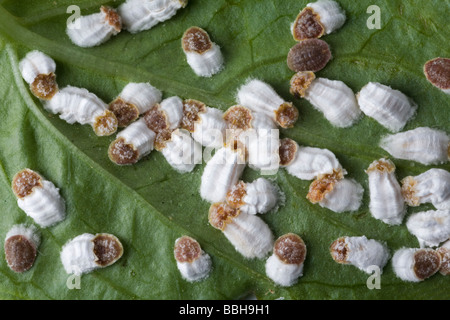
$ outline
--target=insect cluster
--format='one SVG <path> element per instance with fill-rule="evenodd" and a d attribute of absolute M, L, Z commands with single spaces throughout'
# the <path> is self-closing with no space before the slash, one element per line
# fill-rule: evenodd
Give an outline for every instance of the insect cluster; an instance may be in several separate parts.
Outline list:
<path fill-rule="evenodd" d="M 202 163 L 203 147 L 215 149 L 213 156 L 207 162 L 202 173 L 199 194 L 203 200 L 210 203 L 208 219 L 210 225 L 221 232 L 236 250 L 247 259 L 265 259 L 265 274 L 279 286 L 293 286 L 303 274 L 307 247 L 301 236 L 289 232 L 276 239 L 271 229 L 259 215 L 275 213 L 284 201 L 284 194 L 272 180 L 261 177 L 250 182 L 241 180 L 246 166 L 264 173 L 276 173 L 280 168 L 295 178 L 311 181 L 306 197 L 310 202 L 337 213 L 356 211 L 361 207 L 364 189 L 356 180 L 347 177 L 348 172 L 330 150 L 300 145 L 292 139 L 280 137 L 280 130 L 294 127 L 300 114 L 292 102 L 285 101 L 269 84 L 259 79 L 248 79 L 236 92 L 236 104 L 223 111 L 194 99 L 182 99 L 176 96 L 163 99 L 163 93 L 149 83 L 128 83 L 111 103 L 107 104 L 85 89 L 69 86 L 59 90 L 56 80 L 56 63 L 40 51 L 31 51 L 20 63 L 19 68 L 32 93 L 42 101 L 44 108 L 69 123 L 90 124 L 98 136 L 110 136 L 120 129 L 108 150 L 109 160 L 118 165 L 133 165 L 157 149 L 173 169 L 181 173 L 192 172 L 197 164 Z M 356 94 L 342 81 L 316 77 L 315 73 L 324 68 L 332 57 L 329 45 L 319 38 L 336 31 L 345 24 L 346 16 L 339 4 L 331 0 L 320 0 L 305 6 L 291 26 L 291 32 L 297 44 L 288 52 L 287 65 L 295 73 L 290 80 L 290 92 L 297 98 L 304 98 L 334 126 L 346 129 L 360 120 L 363 114 L 375 120 L 392 133 L 381 139 L 380 146 L 394 158 L 414 161 L 427 165 L 444 163 L 450 159 L 450 138 L 446 132 L 426 127 L 400 132 L 416 112 L 417 105 L 403 93 L 383 84 L 370 82 Z M 415 282 L 424 280 L 439 271 L 446 276 L 450 271 L 450 174 L 447 170 L 433 168 L 417 176 L 406 177 L 399 183 L 395 173 L 396 167 L 391 159 L 382 158 L 372 162 L 367 169 L 371 216 L 389 225 L 402 225 L 408 207 L 429 203 L 437 209 L 415 213 L 407 218 L 406 226 L 410 233 L 417 237 L 420 248 L 403 248 L 393 253 L 392 264 L 396 275 L 402 280 Z M 102 6 L 101 13 L 79 18 L 80 29 L 68 29 L 67 33 L 74 43 L 83 47 L 95 46 L 117 34 L 123 27 L 132 33 L 148 30 L 158 23 L 171 17 L 188 2 L 177 0 L 152 1 L 127 0 L 117 10 Z M 32 170 L 26 168 L 14 176 L 12 187 L 20 208 L 43 228 L 52 226 L 65 218 L 65 203 L 54 185 Z M 123 255 L 122 243 L 113 235 L 104 233 L 94 234 L 84 233 L 67 242 L 62 248 L 61 261 L 67 273 L 83 274 L 113 264 Z M 382 270 L 391 257 L 387 244 L 361 236 L 342 236 L 331 243 L 329 250 L 333 260 L 341 264 L 349 264 L 368 274 L 375 265 Z M 191 27 L 183 34 L 181 44 L 188 63 L 198 77 L 210 77 L 223 69 L 224 60 L 218 45 L 212 42 L 207 32 L 199 27 Z M 5 249 L 8 264 L 13 271 L 22 272 L 30 269 L 36 258 L 40 240 L 36 226 L 15 225 L 6 236 Z M 185 235 L 175 240 L 173 251 L 176 266 L 185 280 L 192 282 L 206 279 L 212 270 L 212 260 L 194 238 Z M 448 93 L 448 58 L 428 61 L 423 69 L 429 82 Z"/>

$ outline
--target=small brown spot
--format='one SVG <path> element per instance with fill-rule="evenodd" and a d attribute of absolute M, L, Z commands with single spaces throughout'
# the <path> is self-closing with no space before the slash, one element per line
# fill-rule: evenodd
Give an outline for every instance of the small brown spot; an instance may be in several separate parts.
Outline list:
<path fill-rule="evenodd" d="M 319 177 L 311 183 L 308 194 L 307 193 L 307 198 L 310 202 L 314 204 L 319 202 L 323 200 L 326 194 L 327 194 L 333 190 L 335 183 L 339 180 L 343 178 L 342 171 L 333 171 L 333 173 L 323 175 Z"/>
<path fill-rule="evenodd" d="M 206 112 L 206 105 L 202 102 L 192 99 L 188 99 L 183 101 L 183 117 L 181 121 L 181 128 L 185 129 L 192 133 L 194 130 L 195 123 L 200 120 L 199 114 L 205 112 Z"/>
<path fill-rule="evenodd" d="M 405 200 L 409 206 L 415 207 L 420 205 L 420 201 L 419 197 L 416 196 L 416 189 L 417 181 L 411 176 L 407 176 L 401 181 L 402 185 L 401 190 L 403 196 Z"/>
<path fill-rule="evenodd" d="M 105 110 L 104 114 L 100 116 L 97 117 L 94 122 L 93 128 L 96 135 L 101 136 L 107 136 L 111 135 L 117 131 L 118 123 L 118 121 L 114 113 L 108 110 Z"/>
<path fill-rule="evenodd" d="M 223 231 L 226 227 L 228 223 L 229 223 L 240 214 L 240 209 L 235 209 L 225 203 L 215 203 L 210 206 L 209 212 L 209 221 L 211 225 L 215 228 Z"/>
<path fill-rule="evenodd" d="M 224 113 L 223 118 L 227 124 L 228 129 L 235 129 L 246 130 L 251 128 L 251 123 L 253 119 L 251 111 L 247 108 L 240 105 L 236 105 L 231 107 Z"/>
<path fill-rule="evenodd" d="M 111 161 L 119 165 L 128 165 L 136 163 L 139 159 L 139 154 L 132 144 L 127 144 L 123 138 L 118 138 L 110 144 L 108 152 L 109 157 Z"/>
<path fill-rule="evenodd" d="M 286 166 L 288 165 L 295 159 L 297 151 L 298 151 L 298 147 L 294 140 L 293 140 L 289 138 L 285 138 L 280 140 L 279 154 L 280 160 L 280 165 L 282 166 Z"/>
<path fill-rule="evenodd" d="M 275 112 L 275 118 L 277 123 L 283 128 L 292 128 L 298 119 L 299 115 L 298 109 L 291 103 L 283 103 Z"/>
<path fill-rule="evenodd" d="M 176 260 L 181 263 L 186 262 L 191 263 L 200 257 L 202 252 L 201 248 L 199 244 L 196 240 L 192 238 L 187 236 L 183 236 L 176 241 L 174 251 L 174 255 Z"/>
<path fill-rule="evenodd" d="M 122 27 L 122 23 L 120 15 L 118 14 L 116 10 L 110 7 L 106 6 L 101 6 L 101 11 L 106 15 L 105 19 L 109 25 L 110 25 L 118 32 L 120 32 Z"/>
<path fill-rule="evenodd" d="M 341 237 L 334 241 L 330 246 L 330 253 L 334 261 L 341 264 L 347 264 L 348 252 L 349 252 L 348 247 L 346 243 L 345 237 Z"/>
<path fill-rule="evenodd" d="M 305 259 L 306 255 L 306 246 L 301 238 L 297 235 L 292 233 L 288 233 L 278 238 L 275 242 L 273 251 L 276 256 L 282 261 L 287 264 L 294 264 L 299 265 L 303 263 Z"/>
<path fill-rule="evenodd" d="M 328 62 L 331 58 L 331 53 L 330 49 L 328 45 L 325 41 L 318 39 L 308 39 L 300 42 L 291 48 L 288 54 L 287 61 L 288 67 L 295 72 L 303 71 L 307 71 L 316 72 L 324 68 Z"/>
<path fill-rule="evenodd" d="M 34 244 L 28 239 L 22 235 L 15 235 L 8 238 L 5 242 L 4 249 L 5 247 L 5 254 L 8 265 L 13 271 L 20 273 L 29 270 L 33 265 L 37 254 L 37 250 Z"/>
<path fill-rule="evenodd" d="M 118 121 L 118 127 L 127 127 L 131 123 L 136 120 L 139 116 L 139 110 L 135 105 L 128 103 L 124 101 L 119 97 L 109 104 L 109 110 L 113 112 L 116 117 Z"/>
<path fill-rule="evenodd" d="M 42 177 L 35 172 L 29 169 L 24 169 L 16 174 L 13 178 L 12 183 L 12 188 L 15 195 L 19 198 L 23 198 L 27 196 L 32 193 L 35 187 L 42 187 Z"/>
<path fill-rule="evenodd" d="M 244 205 L 245 205 L 244 198 L 247 195 L 246 190 L 246 184 L 242 181 L 240 181 L 230 189 L 227 194 L 226 199 L 227 204 L 233 208 L 237 209 Z"/>
<path fill-rule="evenodd" d="M 312 9 L 307 7 L 302 10 L 297 17 L 294 23 L 293 28 L 293 36 L 296 41 L 301 41 L 306 39 L 319 38 L 324 34 L 325 29 L 320 21 L 320 16 L 316 13 Z"/>
<path fill-rule="evenodd" d="M 31 85 L 30 84 L 30 89 L 34 95 L 40 99 L 46 100 L 50 100 L 58 91 L 58 86 L 56 82 L 56 76 L 53 72 L 48 74 L 40 74 L 36 77 Z"/>
<path fill-rule="evenodd" d="M 123 247 L 121 243 L 118 238 L 110 234 L 105 234 L 97 234 L 93 240 L 94 246 L 93 252 L 96 257 L 96 262 L 99 266 L 104 267 L 111 265 L 117 261 L 121 257 L 123 253 Z"/>
<path fill-rule="evenodd" d="M 450 90 L 450 58 L 441 58 L 439 57 L 428 61 L 424 64 L 424 73 L 428 81 L 432 84 L 438 88 L 442 90 Z"/>
<path fill-rule="evenodd" d="M 182 47 L 185 52 L 195 52 L 201 54 L 211 49 L 212 43 L 208 34 L 206 31 L 198 27 L 192 27 L 186 30 L 182 38 Z"/>
<path fill-rule="evenodd" d="M 309 87 L 312 82 L 315 78 L 315 74 L 313 72 L 309 71 L 302 71 L 297 73 L 291 78 L 290 83 L 290 93 L 296 97 L 297 98 L 301 98 L 305 96 L 306 91 Z"/>
<path fill-rule="evenodd" d="M 441 247 L 437 249 L 437 252 L 440 254 L 442 263 L 441 262 L 440 273 L 444 275 L 449 275 L 450 273 L 450 248 L 442 247 Z"/>
<path fill-rule="evenodd" d="M 421 280 L 427 279 L 436 273 L 440 269 L 441 265 L 441 255 L 434 250 L 430 249 L 422 249 L 417 251 L 414 255 L 414 271 L 417 277 Z"/>
<path fill-rule="evenodd" d="M 157 151 L 160 151 L 166 147 L 167 141 L 168 143 L 171 139 L 173 130 L 169 129 L 165 129 L 157 133 L 155 139 L 154 146 Z"/>

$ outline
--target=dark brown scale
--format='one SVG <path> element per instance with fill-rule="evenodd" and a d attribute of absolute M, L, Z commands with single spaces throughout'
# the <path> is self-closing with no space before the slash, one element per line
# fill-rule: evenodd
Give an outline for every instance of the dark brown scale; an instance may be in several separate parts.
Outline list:
<path fill-rule="evenodd" d="M 115 262 L 122 256 L 123 252 L 123 248 L 121 243 L 115 236 L 107 234 L 97 234 L 93 240 L 94 246 L 93 250 L 95 255 L 97 259 L 96 262 L 99 266 L 104 267 L 111 265 Z"/>
<path fill-rule="evenodd" d="M 196 52 L 201 54 L 211 49 L 212 43 L 209 36 L 206 31 L 198 27 L 190 27 L 184 34 L 182 38 L 182 47 L 185 52 Z"/>
<path fill-rule="evenodd" d="M 291 139 L 287 138 L 283 138 L 285 139 L 280 140 L 280 146 L 279 150 L 280 164 L 282 166 L 286 166 L 290 164 L 295 158 L 297 150 L 297 146 L 295 142 Z"/>
<path fill-rule="evenodd" d="M 110 25 L 118 32 L 120 32 L 122 27 L 122 23 L 120 15 L 118 14 L 116 10 L 110 7 L 106 6 L 102 6 L 100 10 L 106 14 L 106 16 L 105 18 L 109 25 Z"/>
<path fill-rule="evenodd" d="M 139 116 L 139 111 L 136 106 L 133 105 L 124 101 L 120 98 L 118 98 L 109 104 L 109 110 L 113 112 L 117 118 L 119 127 L 127 127 L 131 123 L 136 120 Z"/>
<path fill-rule="evenodd" d="M 430 249 L 422 249 L 417 251 L 414 255 L 414 271 L 417 277 L 422 280 L 426 279 L 430 277 L 436 273 L 440 269 L 441 265 L 441 255 L 434 250 Z"/>
<path fill-rule="evenodd" d="M 165 129 L 157 133 L 155 139 L 154 146 L 157 151 L 160 151 L 166 147 L 167 142 L 171 140 L 171 138 L 173 130 L 169 129 Z"/>
<path fill-rule="evenodd" d="M 53 72 L 49 74 L 40 74 L 36 77 L 31 85 L 30 84 L 30 89 L 35 96 L 40 99 L 46 100 L 50 100 L 58 91 L 58 86 L 56 82 L 56 76 Z"/>
<path fill-rule="evenodd" d="M 9 267 L 14 271 L 20 273 L 29 270 L 33 265 L 36 258 L 37 252 L 35 245 L 28 239 L 22 235 L 15 235 L 7 239 L 4 246 L 6 259 Z"/>
<path fill-rule="evenodd" d="M 22 198 L 27 196 L 32 193 L 34 187 L 42 187 L 42 181 L 40 175 L 33 171 L 28 169 L 24 169 L 15 175 L 12 182 L 12 188 L 14 193 L 18 198 Z"/>
<path fill-rule="evenodd" d="M 282 236 L 277 239 L 274 244 L 274 254 L 282 261 L 287 264 L 294 264 L 299 265 L 303 263 L 305 259 L 306 253 L 306 247 L 302 239 L 298 235 L 291 233 Z"/>
<path fill-rule="evenodd" d="M 436 250 L 439 254 L 440 254 L 442 263 L 441 262 L 440 273 L 444 275 L 449 275 L 450 273 L 450 249 L 445 247 L 441 247 Z"/>
<path fill-rule="evenodd" d="M 200 246 L 198 242 L 190 237 L 184 236 L 177 240 L 175 245 L 174 252 L 175 259 L 179 262 L 183 263 L 186 262 L 191 263 L 200 257 L 202 251 Z"/>
<path fill-rule="evenodd" d="M 334 241 L 330 246 L 330 252 L 333 259 L 333 260 L 337 262 L 337 263 L 344 264 L 349 263 L 347 262 L 348 252 L 348 248 L 345 242 L 345 237 L 341 237 Z"/>
<path fill-rule="evenodd" d="M 328 45 L 325 41 L 318 39 L 308 39 L 300 42 L 291 48 L 288 54 L 287 61 L 288 67 L 292 70 L 296 72 L 303 71 L 307 71 L 316 72 L 324 68 L 328 62 L 331 58 L 331 52 Z"/>
<path fill-rule="evenodd" d="M 183 117 L 181 121 L 181 128 L 182 128 L 189 131 L 189 132 L 193 132 L 195 127 L 195 123 L 200 120 L 199 114 L 205 112 L 206 110 L 206 105 L 203 103 L 199 101 L 192 99 L 188 99 L 183 101 Z"/>
<path fill-rule="evenodd" d="M 279 109 L 275 111 L 276 121 L 282 128 L 292 128 L 298 119 L 299 115 L 298 109 L 291 104 L 293 103 L 283 103 L 279 108 Z"/>
<path fill-rule="evenodd" d="M 166 115 L 165 114 L 161 109 L 159 104 L 156 104 L 155 106 L 145 113 L 144 118 L 144 120 L 148 128 L 157 134 L 165 130 L 169 127 Z"/>
<path fill-rule="evenodd" d="M 123 138 L 119 138 L 112 142 L 109 148 L 108 153 L 110 160 L 115 163 L 119 165 L 128 165 L 135 164 L 139 159 L 139 155 L 137 150 L 135 150 L 134 146 L 130 144 L 127 144 Z"/>
<path fill-rule="evenodd" d="M 296 41 L 301 41 L 307 39 L 319 38 L 323 35 L 325 30 L 323 26 L 320 22 L 320 16 L 315 13 L 311 8 L 304 8 L 297 17 L 294 23 L 293 30 L 293 36 Z"/>
<path fill-rule="evenodd" d="M 211 205 L 209 212 L 209 221 L 211 225 L 215 228 L 220 230 L 224 230 L 229 223 L 236 217 L 240 214 L 240 209 L 235 209 L 228 205 L 224 203 L 216 203 Z"/>
<path fill-rule="evenodd" d="M 437 87 L 443 90 L 450 90 L 450 58 L 435 58 L 425 63 L 424 68 L 424 72 L 428 81 Z"/>

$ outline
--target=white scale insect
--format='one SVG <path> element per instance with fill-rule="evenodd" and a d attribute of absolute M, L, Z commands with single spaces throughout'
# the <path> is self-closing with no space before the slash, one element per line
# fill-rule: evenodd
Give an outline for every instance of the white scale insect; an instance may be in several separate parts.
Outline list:
<path fill-rule="evenodd" d="M 194 239 L 188 236 L 183 236 L 175 240 L 174 255 L 176 261 L 177 267 L 183 278 L 190 282 L 200 281 L 207 278 L 212 268 L 212 264 L 210 256 L 202 250 L 199 243 Z"/>
<path fill-rule="evenodd" d="M 395 171 L 396 167 L 392 161 L 384 158 L 382 158 L 371 163 L 366 172 L 368 176 L 370 197 L 370 201 L 369 205 L 370 211 L 373 217 L 382 221 L 387 224 L 393 225 L 397 225 L 401 224 L 406 212 L 406 208 L 400 185 L 395 175 Z"/>
<path fill-rule="evenodd" d="M 448 240 L 450 237 L 450 210 L 431 210 L 415 213 L 408 218 L 406 225 L 410 233 L 416 236 L 421 247 L 427 246 L 432 247 L 437 247 L 441 243 Z"/>
<path fill-rule="evenodd" d="M 354 93 L 343 81 L 331 80 L 324 78 L 316 78 L 314 73 L 309 71 L 299 72 L 292 77 L 290 83 L 290 92 L 297 97 L 303 97 L 311 103 L 315 109 L 321 112 L 330 123 L 337 127 L 343 128 L 351 126 L 360 119 L 362 114 Z"/>
<path fill-rule="evenodd" d="M 426 127 L 419 127 L 415 129 L 383 137 L 380 142 L 380 146 L 394 157 L 399 159 L 415 161 L 425 165 L 436 164 L 441 164 L 450 160 L 450 137 L 446 132 L 439 130 Z"/>
<path fill-rule="evenodd" d="M 46 180 L 38 173 L 30 169 L 23 169 L 14 176 L 12 182 L 12 189 L 17 199 L 18 206 L 39 225 L 44 228 L 51 226 L 63 220 L 66 216 L 64 199 L 60 196 L 59 191 L 52 182 Z"/>
<path fill-rule="evenodd" d="M 386 245 L 378 241 L 372 239 L 368 239 L 364 236 L 356 237 L 351 237 L 345 236 L 339 238 L 332 243 L 330 247 L 330 253 L 334 261 L 341 264 L 350 264 L 369 274 L 373 273 L 372 266 L 377 266 L 382 271 L 390 256 L 389 251 Z"/>
<path fill-rule="evenodd" d="M 403 129 L 403 128 L 416 112 L 417 106 L 412 100 L 401 92 L 383 84 L 372 82 L 370 82 L 363 87 L 357 95 L 358 104 L 363 113 L 374 119 L 389 130 L 393 132 L 397 132 Z"/>
<path fill-rule="evenodd" d="M 122 21 L 120 16 L 113 7 L 101 6 L 99 13 L 79 17 L 70 24 L 67 25 L 66 32 L 73 43 L 81 47 L 93 47 L 102 44 L 120 32 L 122 27 Z"/>
<path fill-rule="evenodd" d="M 187 4 L 189 0 L 128 0 L 118 7 L 118 11 L 122 19 L 123 27 L 131 33 L 135 33 L 150 29 L 154 26 L 173 17 L 180 8 L 184 8 Z"/>
<path fill-rule="evenodd" d="M 396 276 L 405 281 L 414 282 L 420 282 L 430 277 L 440 270 L 442 261 L 440 254 L 432 249 L 402 248 L 396 251 L 392 259 L 392 265 Z"/>
<path fill-rule="evenodd" d="M 32 225 L 28 226 L 24 224 L 17 225 L 14 225 L 8 232 L 5 239 L 4 248 L 6 261 L 11 270 L 18 273 L 24 272 L 30 269 L 34 264 L 37 254 L 40 241 L 40 235 L 36 227 Z"/>
<path fill-rule="evenodd" d="M 210 77 L 219 72 L 223 69 L 224 59 L 219 46 L 210 40 L 208 33 L 204 30 L 198 27 L 192 27 L 186 30 L 182 38 L 182 48 L 186 56 L 189 65 L 195 73 L 197 75 L 201 77 Z"/>

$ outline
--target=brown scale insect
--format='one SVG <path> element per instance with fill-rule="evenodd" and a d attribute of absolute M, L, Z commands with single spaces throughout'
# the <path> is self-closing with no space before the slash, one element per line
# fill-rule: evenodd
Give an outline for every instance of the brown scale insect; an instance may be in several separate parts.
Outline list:
<path fill-rule="evenodd" d="M 292 47 L 288 53 L 287 62 L 288 67 L 293 71 L 297 72 L 302 71 L 307 71 L 316 72 L 324 68 L 328 62 L 332 57 L 330 49 L 328 45 L 325 41 L 318 39 L 309 39 L 302 41 Z"/>
<path fill-rule="evenodd" d="M 424 73 L 427 79 L 431 84 L 445 92 L 446 94 L 450 94 L 450 58 L 443 58 L 439 57 L 430 60 L 425 63 L 424 68 Z"/>

